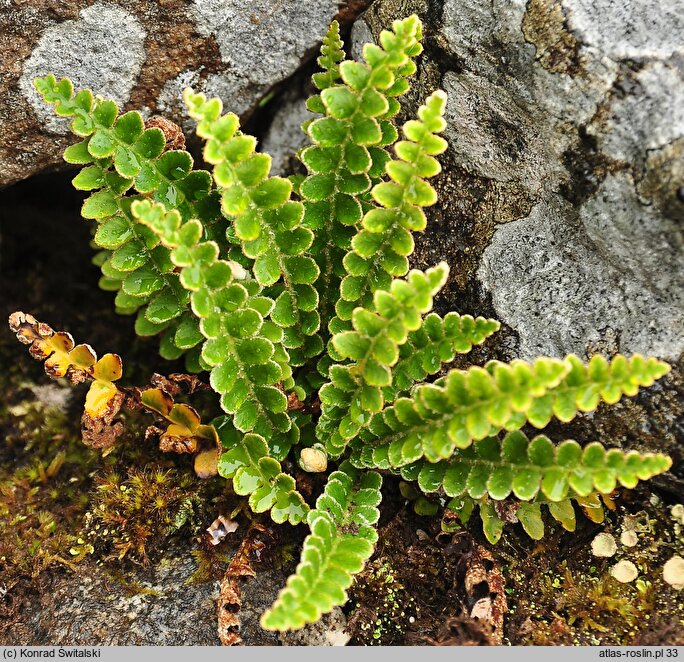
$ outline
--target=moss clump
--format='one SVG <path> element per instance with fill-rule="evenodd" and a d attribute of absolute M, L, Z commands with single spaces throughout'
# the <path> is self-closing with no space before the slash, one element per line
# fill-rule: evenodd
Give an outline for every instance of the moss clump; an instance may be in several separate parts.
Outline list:
<path fill-rule="evenodd" d="M 81 444 L 78 431 L 69 421 L 74 420 L 58 408 L 44 404 L 29 389 L 10 384 L 4 390 L 4 404 L 0 409 L 0 434 L 5 438 L 0 453 L 0 571 L 5 589 L 9 592 L 21 577 L 35 578 L 45 569 L 56 564 L 70 565 L 81 560 L 90 550 L 78 534 L 81 518 L 87 507 L 88 477 L 97 464 L 97 457 Z"/>
<path fill-rule="evenodd" d="M 167 538 L 187 526 L 198 523 L 197 516 L 202 501 L 198 495 L 198 480 L 188 472 L 181 472 L 152 465 L 143 469 L 131 468 L 123 475 L 114 471 L 109 471 L 96 479 L 96 484 L 89 510 L 85 515 L 84 537 L 97 548 L 103 560 L 128 558 L 135 561 L 148 563 L 150 551 L 163 548 Z"/>
<path fill-rule="evenodd" d="M 414 622 L 420 610 L 414 599 L 398 579 L 397 574 L 390 563 L 385 560 L 376 559 L 364 574 L 360 591 L 355 588 L 356 600 L 350 604 L 355 611 L 355 643 L 359 645 L 397 645 L 403 643 L 405 632 L 408 624 Z"/>
<path fill-rule="evenodd" d="M 511 578 L 507 635 L 514 644 L 531 645 L 642 645 L 648 642 L 684 643 L 684 603 L 679 593 L 663 581 L 662 571 L 665 561 L 675 552 L 684 549 L 684 542 L 676 520 L 662 501 L 644 490 L 639 490 L 615 501 L 615 510 L 608 513 L 605 526 L 618 541 L 616 554 L 608 559 L 592 556 L 591 543 L 597 532 L 596 527 L 583 522 L 574 538 L 557 531 L 535 546 L 529 554 L 512 556 L 507 573 Z M 618 561 L 628 561 L 638 568 L 638 577 L 630 583 L 619 583 L 611 574 L 611 569 Z M 637 543 L 631 546 L 621 543 L 622 535 L 626 530 L 636 535 Z"/>

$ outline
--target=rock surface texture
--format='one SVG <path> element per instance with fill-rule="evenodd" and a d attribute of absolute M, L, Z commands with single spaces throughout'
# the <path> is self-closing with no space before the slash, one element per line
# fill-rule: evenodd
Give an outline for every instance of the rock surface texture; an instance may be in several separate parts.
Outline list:
<path fill-rule="evenodd" d="M 148 568 L 127 567 L 118 573 L 104 570 L 93 563 L 81 565 L 76 573 L 52 573 L 43 585 L 39 597 L 33 591 L 21 606 L 21 614 L 11 627 L 0 633 L 0 645 L 105 646 L 160 645 L 172 646 L 187 645 L 220 645 L 217 630 L 216 601 L 219 594 L 218 582 L 193 583 L 193 575 L 198 569 L 187 549 L 178 549 L 182 556 L 170 556 Z M 294 633 L 281 634 L 265 631 L 259 625 L 259 617 L 272 604 L 293 568 L 281 569 L 260 569 L 256 576 L 241 583 L 240 635 L 244 645 L 336 646 L 346 644 L 349 638 L 344 632 L 346 619 L 340 609 L 336 608 L 319 622 Z"/>
<path fill-rule="evenodd" d="M 148 114 L 161 113 L 181 123 L 184 119 L 180 94 L 186 85 L 222 98 L 227 107 L 244 116 L 254 109 L 267 92 L 289 76 L 315 52 L 315 48 L 338 9 L 337 0 L 277 0 L 166 0 L 152 3 L 135 0 L 98 1 L 74 0 L 58 2 L 6 0 L 0 3 L 0 50 L 7 55 L 0 63 L 0 186 L 10 184 L 61 162 L 61 154 L 67 142 L 67 121 L 55 119 L 32 88 L 32 78 L 50 73 L 71 77 L 77 87 L 90 87 L 96 93 L 113 98 L 124 108 L 142 109 Z"/>
<path fill-rule="evenodd" d="M 490 295 L 495 315 L 517 333 L 516 355 L 525 358 L 596 350 L 647 353 L 675 361 L 684 349 L 684 102 L 684 14 L 681 0 L 655 0 L 623 3 L 616 0 L 477 0 L 414 1 L 381 0 L 368 11 L 357 31 L 377 33 L 393 16 L 415 10 L 426 19 L 427 48 L 419 74 L 421 96 L 436 85 L 449 92 L 447 137 L 450 143 L 440 184 L 442 199 L 423 243 L 454 266 L 454 280 L 468 292 Z"/>
<path fill-rule="evenodd" d="M 0 635 L 0 645 L 50 645 L 65 646 L 82 645 L 219 645 L 217 631 L 214 601 L 218 594 L 217 583 L 187 584 L 196 568 L 194 562 L 188 557 L 168 560 L 157 568 L 128 573 L 124 582 L 91 564 L 81 567 L 77 574 L 60 574 L 50 578 L 39 599 L 24 605 L 25 615 L 18 623 Z"/>

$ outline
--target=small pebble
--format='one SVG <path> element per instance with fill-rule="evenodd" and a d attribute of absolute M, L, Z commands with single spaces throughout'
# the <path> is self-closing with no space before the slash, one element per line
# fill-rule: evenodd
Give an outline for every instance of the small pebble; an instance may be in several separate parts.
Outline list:
<path fill-rule="evenodd" d="M 684 526 L 684 504 L 677 504 L 671 507 L 671 512 L 672 518 Z"/>
<path fill-rule="evenodd" d="M 630 547 L 630 548 L 636 546 L 638 542 L 638 536 L 634 531 L 628 530 L 622 532 L 620 540 L 623 546 Z"/>
<path fill-rule="evenodd" d="M 608 558 L 614 556 L 617 551 L 617 545 L 612 535 L 608 533 L 600 533 L 593 539 L 591 546 L 593 556 Z"/>
<path fill-rule="evenodd" d="M 677 555 L 675 555 L 665 563 L 663 570 L 663 580 L 677 590 L 680 590 L 684 588 L 684 559 Z"/>
<path fill-rule="evenodd" d="M 622 583 L 629 583 L 638 577 L 638 570 L 634 563 L 623 559 L 613 566 L 610 571 L 611 575 L 618 581 Z"/>
<path fill-rule="evenodd" d="M 327 453 L 322 449 L 315 447 L 308 448 L 303 448 L 300 453 L 300 464 L 301 468 L 308 472 L 317 473 L 325 471 L 327 468 Z"/>

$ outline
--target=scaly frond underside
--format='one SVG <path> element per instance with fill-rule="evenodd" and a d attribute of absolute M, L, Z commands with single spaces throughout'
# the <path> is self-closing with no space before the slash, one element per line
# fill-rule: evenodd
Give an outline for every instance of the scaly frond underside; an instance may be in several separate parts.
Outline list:
<path fill-rule="evenodd" d="M 9 319 L 9 326 L 20 342 L 29 346 L 29 352 L 33 358 L 43 361 L 46 374 L 53 379 L 67 377 L 71 383 L 76 384 L 86 381 L 91 381 L 86 397 L 84 412 L 94 419 L 103 417 L 113 405 L 116 413 L 124 397 L 115 384 L 122 376 L 122 363 L 119 355 L 108 353 L 99 359 L 91 346 L 87 344 L 76 345 L 72 335 L 63 331 L 56 332 L 48 325 L 23 312 L 14 312 Z"/>

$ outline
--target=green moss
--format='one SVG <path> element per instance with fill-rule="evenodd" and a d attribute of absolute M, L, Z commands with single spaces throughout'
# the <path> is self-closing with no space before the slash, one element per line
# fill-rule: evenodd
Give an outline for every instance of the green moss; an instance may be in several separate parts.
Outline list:
<path fill-rule="evenodd" d="M 114 471 L 110 471 L 98 477 L 90 506 L 84 520 L 84 537 L 97 547 L 103 560 L 128 557 L 137 561 L 148 562 L 150 550 L 163 548 L 167 538 L 193 522 L 201 503 L 197 493 L 197 480 L 189 473 L 180 473 L 173 469 L 166 469 L 149 466 L 144 469 L 130 468 L 124 476 Z"/>
<path fill-rule="evenodd" d="M 355 643 L 361 645 L 395 645 L 402 642 L 408 626 L 415 621 L 420 610 L 414 599 L 401 583 L 391 563 L 386 560 L 376 559 L 357 581 L 357 585 L 354 590 L 355 599 L 350 605 L 355 611 L 354 621 Z"/>
<path fill-rule="evenodd" d="M 638 541 L 635 547 L 626 547 L 618 542 L 618 553 L 608 560 L 591 556 L 590 541 L 595 534 L 594 527 L 583 526 L 578 534 L 585 542 L 580 546 L 570 544 L 566 534 L 556 533 L 535 546 L 529 554 L 520 554 L 510 558 L 507 573 L 515 590 L 508 595 L 510 609 L 507 635 L 515 644 L 536 645 L 631 645 L 663 642 L 664 631 L 677 624 L 670 636 L 684 638 L 684 604 L 677 592 L 662 580 L 663 563 L 674 553 L 684 548 L 684 543 L 677 522 L 670 516 L 669 509 L 656 497 L 645 498 L 643 492 L 633 495 L 633 503 L 620 503 L 608 517 L 607 527 L 619 541 L 621 531 L 631 530 L 637 533 Z M 610 568 L 622 559 L 633 562 L 639 570 L 639 577 L 634 582 L 623 584 L 611 577 Z"/>
<path fill-rule="evenodd" d="M 35 577 L 47 568 L 59 564 L 68 566 L 81 560 L 90 550 L 79 541 L 78 529 L 81 517 L 87 506 L 88 474 L 96 467 L 97 458 L 81 444 L 78 431 L 64 412 L 35 400 L 34 392 L 18 389 L 10 382 L 4 390 L 6 404 L 0 414 L 4 443 L 0 452 L 0 573 L 6 585 L 13 585 L 20 577 Z"/>

